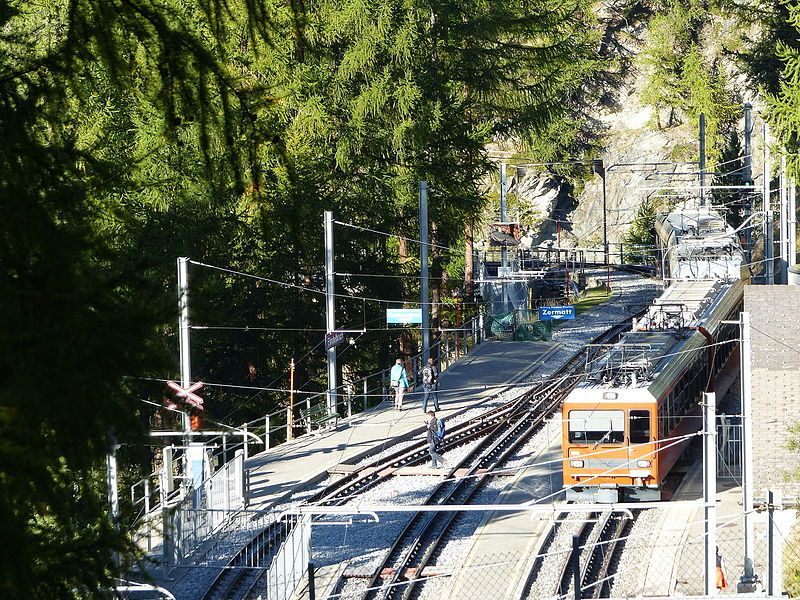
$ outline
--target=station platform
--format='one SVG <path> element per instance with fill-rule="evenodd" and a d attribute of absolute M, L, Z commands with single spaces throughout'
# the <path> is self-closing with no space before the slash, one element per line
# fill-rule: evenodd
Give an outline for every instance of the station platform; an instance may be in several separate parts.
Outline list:
<path fill-rule="evenodd" d="M 248 506 L 252 509 L 268 510 L 291 499 L 296 490 L 324 479 L 332 469 L 355 462 L 384 448 L 389 449 L 400 439 L 415 435 L 422 436 L 426 425 L 421 408 L 422 391 L 405 394 L 403 411 L 397 410 L 387 402 L 339 422 L 336 427 L 305 435 L 249 458 L 245 465 L 248 481 Z M 489 341 L 481 344 L 440 374 L 438 418 L 448 418 L 480 405 L 536 370 L 560 345 L 556 342 L 499 342 Z M 429 398 L 428 411 L 434 408 Z"/>

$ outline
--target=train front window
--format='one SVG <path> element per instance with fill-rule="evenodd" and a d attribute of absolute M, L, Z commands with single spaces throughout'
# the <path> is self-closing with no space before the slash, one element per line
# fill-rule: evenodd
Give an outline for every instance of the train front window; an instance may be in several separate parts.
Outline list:
<path fill-rule="evenodd" d="M 650 410 L 630 410 L 630 440 L 632 444 L 646 443 L 650 441 Z"/>
<path fill-rule="evenodd" d="M 620 443 L 624 442 L 625 424 L 624 410 L 571 410 L 569 414 L 569 442 L 574 443 Z"/>

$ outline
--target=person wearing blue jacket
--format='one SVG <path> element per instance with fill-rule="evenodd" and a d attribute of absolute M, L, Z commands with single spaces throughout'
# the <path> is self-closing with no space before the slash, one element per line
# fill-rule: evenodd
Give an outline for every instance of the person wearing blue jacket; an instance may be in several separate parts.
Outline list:
<path fill-rule="evenodd" d="M 403 395 L 404 395 L 405 389 L 409 387 L 409 381 L 406 370 L 403 365 L 401 358 L 397 358 L 396 363 L 392 368 L 390 374 L 390 386 L 395 390 L 395 408 L 398 410 L 402 410 Z"/>

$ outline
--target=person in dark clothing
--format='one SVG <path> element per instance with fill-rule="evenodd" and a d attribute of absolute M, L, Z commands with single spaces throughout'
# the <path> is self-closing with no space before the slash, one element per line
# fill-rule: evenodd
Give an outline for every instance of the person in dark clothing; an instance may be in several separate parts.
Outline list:
<path fill-rule="evenodd" d="M 429 358 L 426 365 L 422 370 L 422 381 L 424 394 L 422 400 L 422 411 L 427 413 L 428 399 L 432 394 L 433 403 L 435 411 L 439 411 L 438 396 L 438 388 L 439 372 L 434 363 L 433 358 Z"/>
<path fill-rule="evenodd" d="M 426 432 L 432 468 L 442 468 L 444 465 L 444 460 L 442 455 L 437 451 L 441 442 L 438 435 L 438 422 L 434 411 L 430 411 L 426 414 L 428 415 Z"/>

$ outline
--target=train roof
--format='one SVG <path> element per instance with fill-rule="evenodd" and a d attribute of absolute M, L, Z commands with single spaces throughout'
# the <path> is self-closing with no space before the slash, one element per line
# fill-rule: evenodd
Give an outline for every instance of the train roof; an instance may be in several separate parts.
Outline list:
<path fill-rule="evenodd" d="M 661 229 L 659 233 L 662 238 L 669 237 L 670 232 L 675 238 L 671 243 L 677 243 L 677 253 L 681 255 L 690 254 L 706 251 L 717 251 L 721 249 L 726 249 L 731 252 L 740 250 L 734 231 L 717 211 L 711 208 L 688 209 L 672 212 L 662 217 L 658 221 Z"/>
<path fill-rule="evenodd" d="M 713 301 L 724 284 L 715 280 L 682 280 L 672 284 L 657 298 L 653 302 L 643 317 L 637 321 L 636 330 L 676 330 L 689 327 L 700 321 L 705 310 Z"/>
<path fill-rule="evenodd" d="M 741 288 L 741 282 L 726 283 L 708 280 L 687 280 L 673 283 L 650 306 L 644 316 L 634 322 L 633 330 L 624 334 L 601 358 L 587 365 L 587 380 L 581 387 L 622 387 L 629 388 L 644 387 L 675 358 L 679 360 L 684 350 L 690 351 L 705 345 L 705 340 L 697 330 L 702 327 L 714 332 L 734 300 L 728 297 L 727 291 L 735 286 Z"/>

